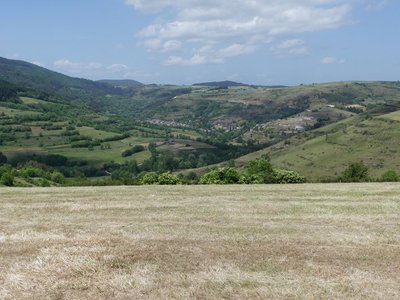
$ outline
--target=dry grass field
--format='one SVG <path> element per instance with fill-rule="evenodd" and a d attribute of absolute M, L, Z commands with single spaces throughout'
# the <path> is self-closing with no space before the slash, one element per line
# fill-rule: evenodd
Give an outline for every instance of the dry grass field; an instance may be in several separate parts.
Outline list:
<path fill-rule="evenodd" d="M 315 184 L 291 186 L 217 186 L 139 187 L 0 189 L 0 299 L 268 299 L 400 299 L 400 184 Z"/>

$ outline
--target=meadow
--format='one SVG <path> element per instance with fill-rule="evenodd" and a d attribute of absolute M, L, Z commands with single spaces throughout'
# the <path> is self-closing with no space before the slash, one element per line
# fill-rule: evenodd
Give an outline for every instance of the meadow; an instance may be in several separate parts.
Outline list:
<path fill-rule="evenodd" d="M 254 185 L 250 186 L 158 186 L 83 188 L 0 188 L 0 299 L 245 299 L 398 299 L 400 295 L 400 184 L 367 183 L 359 184 Z"/>

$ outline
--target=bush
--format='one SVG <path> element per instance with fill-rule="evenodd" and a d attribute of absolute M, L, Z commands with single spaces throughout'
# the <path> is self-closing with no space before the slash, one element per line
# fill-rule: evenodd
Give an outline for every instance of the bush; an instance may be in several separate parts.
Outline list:
<path fill-rule="evenodd" d="M 38 181 L 38 185 L 41 187 L 50 187 L 50 185 L 49 181 L 43 178 L 40 178 Z"/>
<path fill-rule="evenodd" d="M 43 177 L 45 172 L 41 169 L 30 166 L 28 166 L 23 168 L 18 172 L 20 176 L 26 178 Z"/>
<path fill-rule="evenodd" d="M 7 171 L 2 174 L 0 181 L 3 185 L 8 186 L 13 186 L 14 184 L 14 176 L 11 171 Z"/>
<path fill-rule="evenodd" d="M 388 170 L 382 175 L 381 180 L 381 181 L 386 182 L 395 182 L 399 181 L 399 176 L 396 171 L 392 170 Z"/>
<path fill-rule="evenodd" d="M 340 181 L 345 182 L 364 182 L 369 181 L 369 174 L 368 176 L 369 171 L 367 166 L 365 166 L 363 162 L 358 162 L 354 163 L 351 163 L 344 171 L 339 179 Z"/>
<path fill-rule="evenodd" d="M 133 181 L 133 174 L 127 170 L 123 169 L 118 169 L 114 171 L 113 171 L 111 176 L 112 180 L 120 181 L 121 182 L 125 184 L 131 184 Z"/>
<path fill-rule="evenodd" d="M 59 172 L 53 172 L 51 175 L 51 180 L 56 183 L 60 184 L 64 184 L 65 183 L 65 179 L 64 175 Z"/>
<path fill-rule="evenodd" d="M 174 175 L 169 172 L 165 172 L 167 173 L 163 173 L 158 176 L 158 184 L 163 185 L 175 185 L 179 183 L 181 183 L 180 182 L 179 178 L 175 175 Z"/>
<path fill-rule="evenodd" d="M 137 145 L 132 148 L 127 150 L 126 150 L 121 153 L 122 157 L 127 157 L 133 155 L 133 154 L 141 152 L 145 150 L 144 146 L 140 145 Z"/>
<path fill-rule="evenodd" d="M 248 182 L 245 183 L 254 183 L 258 184 L 265 183 L 274 183 L 275 181 L 275 176 L 274 171 L 271 164 L 268 159 L 262 158 L 258 158 L 260 159 L 253 160 L 248 162 L 246 166 L 246 174 L 244 180 Z"/>
<path fill-rule="evenodd" d="M 145 173 L 140 180 L 140 183 L 144 185 L 153 185 L 158 183 L 158 177 L 157 173 L 153 172 L 147 172 L 149 173 Z"/>
<path fill-rule="evenodd" d="M 306 181 L 305 177 L 294 171 L 283 170 L 279 169 L 275 169 L 274 171 L 275 183 L 282 184 L 294 184 L 305 183 Z"/>
<path fill-rule="evenodd" d="M 236 169 L 232 168 L 219 168 L 221 169 L 216 169 L 209 172 L 203 175 L 200 179 L 200 184 L 235 184 L 240 183 L 241 179 L 240 173 Z"/>

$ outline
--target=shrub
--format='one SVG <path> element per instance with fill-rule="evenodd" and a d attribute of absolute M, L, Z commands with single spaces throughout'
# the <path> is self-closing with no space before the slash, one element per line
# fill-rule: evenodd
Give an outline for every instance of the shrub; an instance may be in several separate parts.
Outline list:
<path fill-rule="evenodd" d="M 146 172 L 140 180 L 140 183 L 144 185 L 153 185 L 158 183 L 158 177 L 157 173 L 153 172 L 148 172 L 147 174 Z"/>
<path fill-rule="evenodd" d="M 352 163 L 343 171 L 342 175 L 339 179 L 344 182 L 362 182 L 369 181 L 368 171 L 369 172 L 367 165 L 366 167 L 363 162 L 355 162 L 357 163 Z"/>
<path fill-rule="evenodd" d="M 112 180 L 116 180 L 121 182 L 125 184 L 129 184 L 133 182 L 133 174 L 127 170 L 123 169 L 118 169 L 114 171 L 113 171 L 111 176 Z"/>
<path fill-rule="evenodd" d="M 246 166 L 246 173 L 245 180 L 247 180 L 249 184 L 250 183 L 274 183 L 275 179 L 274 171 L 271 164 L 268 159 L 262 158 L 258 158 L 260 159 L 253 160 L 248 162 Z"/>
<path fill-rule="evenodd" d="M 235 184 L 240 183 L 241 178 L 240 174 L 237 169 L 231 168 L 219 168 L 221 169 L 216 169 L 209 172 L 203 175 L 200 179 L 200 184 Z"/>
<path fill-rule="evenodd" d="M 59 172 L 53 172 L 51 175 L 51 180 L 56 183 L 60 184 L 64 184 L 65 183 L 65 179 L 64 175 Z"/>
<path fill-rule="evenodd" d="M 388 170 L 382 175 L 381 180 L 384 182 L 395 182 L 399 181 L 399 176 L 396 171 L 392 170 Z"/>
<path fill-rule="evenodd" d="M 163 185 L 175 185 L 179 183 L 181 183 L 180 182 L 179 178 L 175 175 L 174 175 L 169 172 L 165 172 L 167 173 L 163 173 L 158 176 L 158 184 Z"/>
<path fill-rule="evenodd" d="M 27 166 L 22 169 L 18 171 L 19 175 L 25 178 L 42 177 L 44 176 L 44 171 L 38 168 L 36 168 L 31 166 Z"/>
<path fill-rule="evenodd" d="M 258 174 L 243 174 L 245 175 L 241 176 L 240 181 L 241 184 L 262 184 L 264 183 L 264 179 L 262 175 Z"/>
<path fill-rule="evenodd" d="M 275 169 L 274 172 L 275 182 L 279 184 L 294 184 L 305 183 L 306 181 L 305 177 L 294 171 L 291 171 L 279 169 Z"/>
<path fill-rule="evenodd" d="M 50 185 L 49 181 L 43 178 L 42 178 L 38 180 L 38 185 L 41 187 L 50 187 Z"/>
<path fill-rule="evenodd" d="M 126 150 L 121 153 L 122 157 L 127 157 L 133 155 L 133 154 L 141 152 L 145 150 L 144 146 L 140 145 L 137 145 L 132 148 L 127 150 Z"/>
<path fill-rule="evenodd" d="M 0 182 L 4 185 L 7 186 L 13 186 L 14 184 L 14 176 L 11 171 L 7 171 L 2 174 Z"/>

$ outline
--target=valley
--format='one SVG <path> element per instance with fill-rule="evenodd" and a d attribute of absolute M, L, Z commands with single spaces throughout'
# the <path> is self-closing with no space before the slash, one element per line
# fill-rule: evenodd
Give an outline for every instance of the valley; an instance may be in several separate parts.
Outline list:
<path fill-rule="evenodd" d="M 107 178 L 116 171 L 129 168 L 132 163 L 139 166 L 138 172 L 146 171 L 203 174 L 209 167 L 235 164 L 240 168 L 250 160 L 268 156 L 272 164 L 278 168 L 293 170 L 306 177 L 308 181 L 335 181 L 349 163 L 361 161 L 369 167 L 371 177 L 378 178 L 388 169 L 400 169 L 400 163 L 397 159 L 399 124 L 400 82 L 345 82 L 305 85 L 294 87 L 271 87 L 244 85 L 228 81 L 184 86 L 144 84 L 134 81 L 92 81 L 69 77 L 25 62 L 0 59 L 0 151 L 7 157 L 8 163 L 14 166 L 33 161 L 43 164 L 47 157 L 63 158 L 63 165 L 57 162 L 47 167 L 56 169 L 69 178 Z"/>

